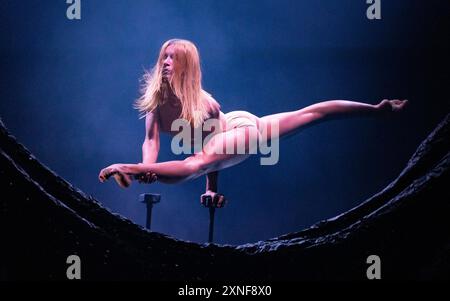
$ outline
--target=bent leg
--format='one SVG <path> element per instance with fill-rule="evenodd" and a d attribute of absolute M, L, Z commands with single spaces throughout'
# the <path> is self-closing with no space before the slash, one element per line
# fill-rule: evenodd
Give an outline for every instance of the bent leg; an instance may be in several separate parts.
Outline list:
<path fill-rule="evenodd" d="M 246 159 L 252 154 L 256 154 L 258 141 L 260 137 L 257 127 L 242 127 L 240 128 L 235 128 L 228 131 L 217 134 L 205 145 L 201 153 L 202 163 L 204 165 L 208 172 L 224 169 L 240 163 Z"/>
<path fill-rule="evenodd" d="M 177 160 L 159 163 L 145 164 L 113 164 L 101 170 L 99 176 L 99 180 L 102 182 L 106 181 L 109 177 L 113 176 L 119 185 L 123 187 L 128 187 L 133 179 L 139 180 L 144 174 L 155 174 L 161 182 L 174 183 L 184 180 L 198 172 L 201 168 L 200 161 L 198 156 L 192 156 L 182 160 Z"/>
<path fill-rule="evenodd" d="M 149 172 L 155 174 L 161 182 L 170 183 L 176 183 L 196 178 L 213 171 L 220 170 L 237 164 L 247 159 L 257 145 L 258 131 L 256 127 L 247 127 L 243 128 L 238 128 L 215 135 L 206 144 L 201 152 L 193 155 L 183 160 L 179 160 L 149 164 L 126 164 L 122 166 L 125 173 L 135 175 Z"/>

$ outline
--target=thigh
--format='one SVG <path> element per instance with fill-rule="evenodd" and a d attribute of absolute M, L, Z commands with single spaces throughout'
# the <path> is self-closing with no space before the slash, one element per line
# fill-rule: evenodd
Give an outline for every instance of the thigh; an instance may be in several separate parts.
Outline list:
<path fill-rule="evenodd" d="M 295 111 L 285 112 L 264 116 L 259 119 L 259 128 L 260 132 L 266 131 L 267 135 L 266 136 L 269 140 L 275 138 L 282 137 L 288 135 L 293 134 L 309 125 L 311 125 L 313 121 L 317 120 L 317 116 L 313 113 L 309 113 L 303 110 L 299 110 Z M 277 127 L 277 131 L 273 131 L 275 125 Z"/>
<path fill-rule="evenodd" d="M 201 153 L 203 163 L 209 172 L 226 168 L 240 163 L 256 152 L 259 134 L 256 127 L 241 127 L 217 134 L 213 137 L 205 144 Z"/>

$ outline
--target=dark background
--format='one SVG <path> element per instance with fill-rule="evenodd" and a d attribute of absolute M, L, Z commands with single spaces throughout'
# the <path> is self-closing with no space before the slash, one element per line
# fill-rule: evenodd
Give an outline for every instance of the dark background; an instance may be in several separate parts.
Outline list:
<path fill-rule="evenodd" d="M 57 173 L 85 192 L 92 195 L 110 209 L 140 224 L 145 222 L 145 207 L 136 200 L 142 192 L 162 193 L 162 202 L 154 210 L 152 230 L 190 241 L 203 242 L 207 239 L 208 212 L 199 205 L 199 195 L 204 192 L 205 177 L 177 185 L 154 184 L 144 185 L 134 184 L 126 190 L 120 188 L 112 181 L 102 185 L 97 181 L 98 170 L 112 163 L 140 162 L 145 125 L 131 105 L 139 95 L 139 81 L 144 69 L 153 67 L 162 42 L 174 37 L 192 40 L 199 48 L 202 62 L 204 87 L 221 103 L 223 111 L 246 110 L 259 116 L 297 109 L 322 100 L 344 99 L 375 103 L 384 98 L 408 98 L 411 104 L 405 112 L 388 118 L 357 118 L 323 123 L 280 142 L 280 162 L 274 166 L 260 166 L 256 156 L 239 165 L 221 172 L 219 189 L 229 200 L 228 206 L 216 214 L 216 242 L 233 244 L 258 241 L 304 228 L 319 220 L 340 214 L 382 189 L 399 174 L 418 145 L 449 111 L 448 38 L 449 1 L 382 1 L 382 20 L 366 19 L 367 4 L 365 0 L 284 1 L 145 1 L 141 0 L 81 1 L 81 20 L 67 20 L 66 15 L 67 4 L 62 1 L 2 1 L 0 5 L 0 58 L 1 66 L 0 97 L 0 116 L 12 133 L 44 163 Z M 159 161 L 181 159 L 171 154 L 169 137 L 163 134 Z"/>

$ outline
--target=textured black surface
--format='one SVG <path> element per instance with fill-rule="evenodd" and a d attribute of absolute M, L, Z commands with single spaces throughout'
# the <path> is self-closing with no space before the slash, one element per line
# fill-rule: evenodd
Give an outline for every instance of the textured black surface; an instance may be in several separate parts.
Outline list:
<path fill-rule="evenodd" d="M 66 257 L 75 253 L 82 259 L 82 278 L 86 280 L 216 280 L 220 279 L 239 280 L 331 280 L 366 279 L 367 257 L 373 253 L 381 257 L 382 279 L 450 279 L 450 177 L 449 173 L 450 155 L 450 114 L 437 127 L 421 144 L 401 174 L 385 189 L 351 210 L 337 217 L 320 222 L 305 230 L 258 243 L 234 246 L 201 245 L 177 240 L 158 233 L 150 232 L 122 217 L 108 211 L 97 201 L 77 189 L 43 165 L 0 124 L 1 226 L 1 248 L 0 279 L 66 279 Z"/>

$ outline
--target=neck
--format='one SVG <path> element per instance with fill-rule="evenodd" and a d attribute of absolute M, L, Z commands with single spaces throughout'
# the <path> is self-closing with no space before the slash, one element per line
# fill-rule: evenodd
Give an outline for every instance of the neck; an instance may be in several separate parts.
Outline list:
<path fill-rule="evenodd" d="M 175 95 L 170 85 L 167 81 L 163 81 L 161 85 L 164 99 L 174 97 L 172 96 L 176 96 Z"/>
<path fill-rule="evenodd" d="M 162 92 L 163 98 L 163 102 L 167 102 L 172 105 L 177 106 L 180 104 L 180 100 L 178 98 L 174 93 L 169 83 L 163 82 L 163 90 L 162 88 L 163 94 Z"/>

